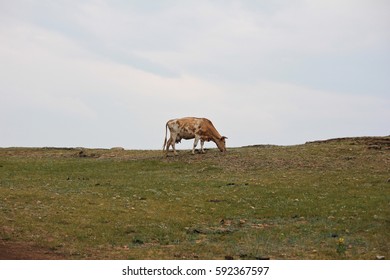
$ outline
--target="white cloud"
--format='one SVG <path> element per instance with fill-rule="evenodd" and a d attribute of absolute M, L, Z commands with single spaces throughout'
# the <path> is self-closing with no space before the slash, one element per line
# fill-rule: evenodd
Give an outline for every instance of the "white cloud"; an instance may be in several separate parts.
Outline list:
<path fill-rule="evenodd" d="M 0 94 L 5 96 L 9 103 L 2 103 L 4 110 L 8 110 L 10 103 L 14 106 L 26 106 L 49 109 L 54 112 L 59 111 L 72 115 L 78 114 L 82 117 L 94 118 L 95 112 L 81 101 L 85 93 L 87 83 L 92 81 L 91 73 L 78 71 L 85 66 L 87 54 L 75 44 L 64 36 L 40 28 L 22 25 L 9 28 L 1 28 L 0 33 L 5 42 L 0 47 L 2 65 L 0 72 L 4 80 Z"/>

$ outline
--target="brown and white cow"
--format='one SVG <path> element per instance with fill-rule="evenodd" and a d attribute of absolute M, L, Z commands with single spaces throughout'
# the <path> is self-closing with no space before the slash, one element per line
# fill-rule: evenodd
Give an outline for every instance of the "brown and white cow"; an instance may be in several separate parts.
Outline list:
<path fill-rule="evenodd" d="M 204 153 L 205 152 L 203 148 L 205 141 L 214 141 L 221 152 L 226 152 L 226 145 L 225 140 L 228 137 L 221 136 L 214 126 L 211 121 L 205 118 L 185 117 L 187 118 L 183 118 L 170 120 L 166 124 L 166 131 L 163 149 L 164 151 L 166 146 L 166 154 L 168 153 L 170 145 L 172 146 L 174 154 L 177 155 L 175 144 L 180 142 L 182 138 L 183 139 L 195 139 L 193 145 L 192 154 L 195 154 L 195 149 L 200 139 L 201 143 L 201 152 Z M 167 143 L 167 127 L 170 131 L 170 137 Z"/>

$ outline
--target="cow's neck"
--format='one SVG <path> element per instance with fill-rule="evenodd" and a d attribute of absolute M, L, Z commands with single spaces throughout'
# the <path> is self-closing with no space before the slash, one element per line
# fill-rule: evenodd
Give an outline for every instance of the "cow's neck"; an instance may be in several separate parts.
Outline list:
<path fill-rule="evenodd" d="M 222 136 L 218 133 L 218 132 L 215 128 L 212 130 L 211 137 L 214 142 L 216 142 L 221 139 Z"/>

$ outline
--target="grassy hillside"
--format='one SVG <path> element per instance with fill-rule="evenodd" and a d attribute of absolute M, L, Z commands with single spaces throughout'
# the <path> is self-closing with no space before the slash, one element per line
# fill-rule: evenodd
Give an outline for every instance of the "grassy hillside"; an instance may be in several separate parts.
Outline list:
<path fill-rule="evenodd" d="M 229 149 L 225 155 L 213 149 L 204 154 L 191 155 L 189 151 L 181 151 L 178 157 L 164 157 L 161 151 L 141 151 L 85 149 L 17 148 L 0 149 L 0 253 L 0 258 L 132 259 L 353 259 L 390 258 L 390 137 L 373 138 L 346 138 L 295 146 L 255 146 Z"/>

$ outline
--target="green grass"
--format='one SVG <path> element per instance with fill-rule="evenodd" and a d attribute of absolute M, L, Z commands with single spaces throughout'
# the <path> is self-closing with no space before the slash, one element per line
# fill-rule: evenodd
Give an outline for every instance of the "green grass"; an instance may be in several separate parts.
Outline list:
<path fill-rule="evenodd" d="M 161 151 L 84 150 L 80 155 L 80 149 L 38 149 L 16 148 L 0 149 L 0 238 L 5 242 L 22 242 L 34 244 L 70 259 L 223 259 L 228 256 L 237 259 L 375 259 L 378 254 L 389 258 L 390 224 L 390 151 L 387 144 L 381 150 L 369 149 L 366 142 L 347 140 L 285 147 L 275 146 L 259 146 L 229 149 L 227 155 L 213 149 L 204 154 L 190 155 L 190 151 L 181 151 L 179 156 L 164 157 Z"/>

